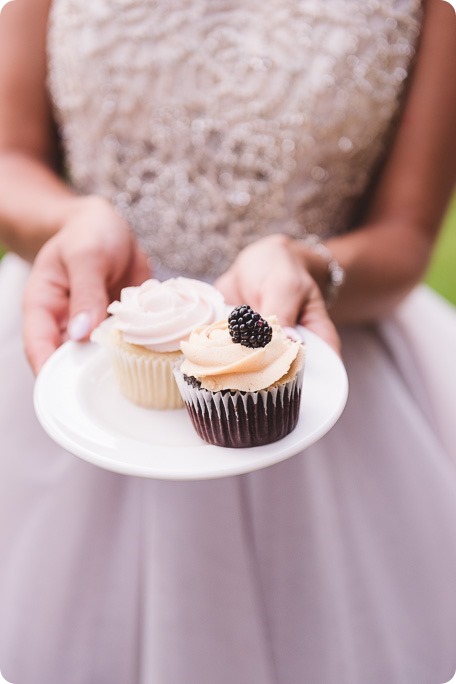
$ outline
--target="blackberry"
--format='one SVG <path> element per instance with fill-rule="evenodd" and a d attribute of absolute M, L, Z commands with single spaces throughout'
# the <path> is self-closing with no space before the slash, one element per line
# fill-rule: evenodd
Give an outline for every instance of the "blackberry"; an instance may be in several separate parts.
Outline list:
<path fill-rule="evenodd" d="M 254 348 L 264 347 L 271 341 L 272 335 L 272 330 L 267 321 L 262 318 L 259 313 L 253 311 L 251 307 L 247 305 L 242 305 L 235 308 L 228 317 L 229 331 L 231 337 L 233 341 L 247 347 Z"/>

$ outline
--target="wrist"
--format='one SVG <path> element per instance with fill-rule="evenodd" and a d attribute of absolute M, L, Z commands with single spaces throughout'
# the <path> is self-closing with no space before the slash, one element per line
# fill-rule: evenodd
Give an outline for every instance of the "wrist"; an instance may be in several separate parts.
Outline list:
<path fill-rule="evenodd" d="M 334 305 L 338 297 L 340 289 L 345 281 L 345 271 L 339 263 L 331 249 L 315 234 L 308 234 L 304 238 L 294 240 L 296 247 L 299 251 L 300 256 L 306 268 L 318 285 L 328 309 Z"/>
<path fill-rule="evenodd" d="M 320 257 L 325 262 L 327 273 L 325 287 L 322 292 L 326 305 L 328 309 L 334 305 L 338 298 L 340 289 L 345 281 L 345 270 L 339 263 L 331 249 L 315 234 L 308 234 L 302 241 L 309 246 L 310 250 Z"/>
<path fill-rule="evenodd" d="M 58 226 L 60 227 L 75 216 L 75 215 L 95 210 L 106 209 L 111 206 L 108 200 L 101 196 L 92 194 L 88 195 L 75 195 L 77 194 L 67 197 L 61 204 L 59 214 L 57 217 Z"/>
<path fill-rule="evenodd" d="M 45 243 L 56 235 L 75 214 L 79 213 L 83 209 L 85 197 L 78 196 L 69 189 L 64 192 L 55 196 L 52 202 L 47 203 L 42 209 L 41 214 L 40 224 L 36 226 L 32 226 L 26 241 L 32 257 L 34 257 Z"/>
<path fill-rule="evenodd" d="M 55 200 L 52 213 L 48 215 L 47 220 L 39 227 L 34 229 L 26 241 L 28 253 L 23 256 L 32 262 L 36 255 L 47 241 L 56 236 L 62 229 L 76 221 L 80 221 L 82 225 L 88 221 L 93 221 L 95 216 L 99 225 L 108 223 L 128 231 L 128 225 L 122 217 L 107 199 L 98 195 L 77 195 L 73 193 L 63 196 Z"/>

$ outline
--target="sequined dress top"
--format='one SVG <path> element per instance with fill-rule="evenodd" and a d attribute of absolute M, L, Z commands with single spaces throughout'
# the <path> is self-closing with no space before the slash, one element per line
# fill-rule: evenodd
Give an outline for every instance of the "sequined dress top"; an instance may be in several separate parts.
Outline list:
<path fill-rule="evenodd" d="M 99 0 L 89 3 L 72 0 L 53 0 L 49 34 L 49 85 L 72 183 L 80 193 L 98 193 L 110 199 L 129 222 L 157 266 L 197 276 L 214 277 L 225 270 L 245 245 L 272 232 L 282 231 L 297 236 L 310 232 L 326 235 L 346 230 L 351 224 L 354 209 L 387 145 L 419 34 L 422 4 L 416 0 L 279 0 Z"/>

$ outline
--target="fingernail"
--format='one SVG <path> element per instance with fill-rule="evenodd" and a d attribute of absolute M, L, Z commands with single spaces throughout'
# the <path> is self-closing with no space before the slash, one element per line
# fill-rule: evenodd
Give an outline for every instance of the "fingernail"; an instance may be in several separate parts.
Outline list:
<path fill-rule="evenodd" d="M 78 341 L 84 339 L 89 334 L 90 330 L 91 317 L 88 312 L 81 312 L 71 319 L 68 325 L 67 330 L 68 335 L 71 340 Z"/>

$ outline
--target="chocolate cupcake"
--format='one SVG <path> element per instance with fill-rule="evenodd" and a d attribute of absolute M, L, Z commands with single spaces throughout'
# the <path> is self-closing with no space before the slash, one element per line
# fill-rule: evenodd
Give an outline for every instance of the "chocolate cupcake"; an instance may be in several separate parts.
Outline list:
<path fill-rule="evenodd" d="M 186 360 L 174 372 L 178 386 L 195 429 L 199 436 L 208 443 L 225 447 L 240 448 L 265 445 L 283 438 L 294 429 L 298 421 L 304 363 L 304 348 L 301 342 L 288 337 L 274 315 L 264 319 L 245 305 L 233 310 L 228 320 L 219 321 L 211 325 L 197 328 L 191 334 L 189 340 L 180 345 Z"/>

